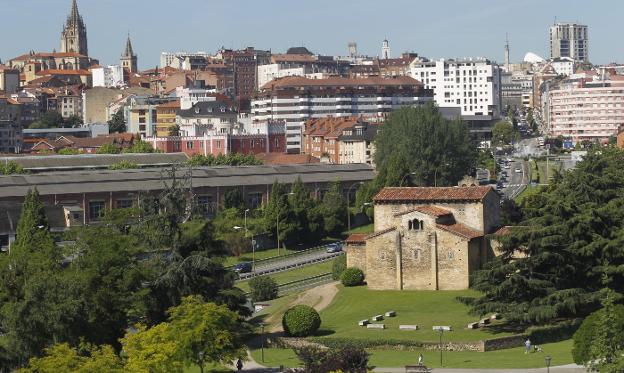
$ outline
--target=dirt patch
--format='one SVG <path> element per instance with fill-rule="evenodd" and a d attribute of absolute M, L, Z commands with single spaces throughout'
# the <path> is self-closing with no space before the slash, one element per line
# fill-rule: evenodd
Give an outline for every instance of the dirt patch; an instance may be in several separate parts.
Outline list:
<path fill-rule="evenodd" d="M 285 310 L 295 305 L 304 304 L 312 307 L 319 312 L 329 306 L 338 292 L 337 284 L 340 282 L 334 282 L 323 285 L 307 290 L 299 295 L 298 297 L 291 302 Z M 283 313 L 279 312 L 274 314 L 267 319 L 267 322 L 272 325 L 269 331 L 273 333 L 283 331 L 281 324 L 281 320 Z"/>

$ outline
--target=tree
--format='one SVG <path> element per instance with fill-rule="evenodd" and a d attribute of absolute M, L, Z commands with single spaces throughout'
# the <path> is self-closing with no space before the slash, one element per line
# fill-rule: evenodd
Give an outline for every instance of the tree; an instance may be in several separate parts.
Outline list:
<path fill-rule="evenodd" d="M 135 169 L 139 168 L 138 164 L 126 160 L 122 160 L 122 161 L 115 163 L 112 164 L 107 167 L 111 170 Z"/>
<path fill-rule="evenodd" d="M 296 224 L 296 234 L 299 238 L 299 242 L 307 242 L 311 243 L 318 242 L 321 238 L 323 234 L 323 219 L 322 212 L 317 203 L 312 197 L 310 192 L 304 185 L 299 176 L 292 187 L 292 191 L 288 197 L 288 201 L 291 207 Z"/>
<path fill-rule="evenodd" d="M 117 110 L 117 111 L 111 118 L 107 123 L 108 123 L 109 127 L 109 133 L 121 133 L 126 132 L 126 123 L 124 115 L 124 111 L 123 108 L 121 108 Z"/>
<path fill-rule="evenodd" d="M 143 373 L 160 373 L 177 372 L 182 371 L 183 364 L 179 356 L 179 348 L 178 343 L 175 339 L 171 338 L 171 326 L 167 323 L 161 323 L 149 329 L 142 325 L 139 325 L 136 332 L 129 332 L 121 341 L 123 346 L 123 350 L 127 358 L 125 368 L 132 372 Z"/>
<path fill-rule="evenodd" d="M 402 108 L 391 113 L 375 139 L 375 162 L 379 171 L 376 180 L 377 189 L 384 186 L 398 186 L 405 176 L 413 172 L 414 174 L 408 181 L 420 186 L 433 186 L 437 178 L 437 185 L 454 185 L 464 176 L 471 173 L 475 165 L 476 155 L 476 147 L 470 139 L 468 129 L 458 120 L 449 120 L 444 118 L 433 102 L 421 107 Z"/>
<path fill-rule="evenodd" d="M 60 113 L 56 111 L 47 111 L 36 121 L 31 124 L 28 128 L 34 129 L 55 128 L 59 127 L 63 127 L 64 123 L 64 119 Z"/>
<path fill-rule="evenodd" d="M 602 372 L 621 372 L 617 367 L 619 364 L 618 360 L 624 362 L 622 355 L 624 352 L 624 336 L 622 332 L 624 328 L 623 320 L 617 317 L 614 301 L 614 297 L 622 298 L 622 296 L 614 292 L 612 289 L 606 288 L 602 300 L 603 309 L 596 321 L 593 339 L 589 351 L 589 358 L 585 364 L 595 371 Z"/>
<path fill-rule="evenodd" d="M 135 140 L 135 141 L 131 147 L 123 149 L 123 153 L 156 153 L 161 152 L 158 150 L 153 148 L 151 144 L 140 139 Z"/>
<path fill-rule="evenodd" d="M 515 140 L 517 135 L 512 124 L 506 121 L 501 121 L 496 123 L 492 130 L 492 141 L 493 145 L 507 145 L 511 144 L 511 142 Z"/>
<path fill-rule="evenodd" d="M 97 154 L 118 154 L 122 151 L 119 147 L 114 144 L 104 144 L 97 149 Z"/>
<path fill-rule="evenodd" d="M 227 190 L 224 195 L 224 207 L 227 209 L 234 208 L 242 211 L 245 207 L 245 202 L 243 194 L 241 188 L 232 188 L 234 189 Z"/>
<path fill-rule="evenodd" d="M 502 255 L 491 263 L 482 271 L 476 273 L 474 287 L 485 294 L 473 303 L 473 311 L 477 313 L 498 312 L 510 322 L 519 324 L 534 323 L 546 323 L 557 319 L 584 316 L 598 309 L 605 284 L 602 277 L 606 274 L 609 279 L 607 287 L 620 294 L 624 293 L 624 273 L 619 269 L 624 263 L 624 209 L 624 196 L 620 192 L 624 186 L 624 171 L 621 166 L 624 161 L 624 151 L 612 148 L 589 151 L 583 161 L 578 163 L 576 168 L 550 184 L 546 190 L 524 205 L 522 222 L 509 234 L 501 238 L 502 244 Z"/>
<path fill-rule="evenodd" d="M 57 154 L 62 155 L 75 155 L 80 154 L 80 150 L 72 148 L 62 148 L 64 149 L 60 149 Z"/>
<path fill-rule="evenodd" d="M 227 165 L 239 166 L 246 165 L 259 165 L 263 164 L 262 161 L 257 158 L 252 154 L 229 153 L 225 156 L 219 155 L 221 156 L 216 157 L 210 154 L 206 156 L 197 154 L 192 156 L 187 162 L 188 165 L 195 166 L 204 166 Z"/>
<path fill-rule="evenodd" d="M 169 127 L 168 132 L 168 136 L 171 137 L 176 137 L 180 136 L 180 127 L 178 124 L 174 124 L 174 125 Z"/>
<path fill-rule="evenodd" d="M 186 366 L 197 365 L 202 373 L 206 363 L 225 363 L 244 357 L 244 350 L 240 334 L 242 330 L 239 321 L 239 316 L 225 306 L 212 303 L 205 303 L 200 296 L 191 296 L 183 299 L 180 305 L 172 308 L 168 311 L 171 337 L 177 344 L 179 357 Z"/>
<path fill-rule="evenodd" d="M 278 285 L 272 277 L 266 276 L 258 276 L 253 278 L 249 281 L 249 285 L 251 293 L 251 298 L 252 302 L 259 302 L 271 300 L 277 298 L 278 294 Z"/>
<path fill-rule="evenodd" d="M 0 175 L 1 175 L 24 174 L 28 172 L 20 165 L 13 161 L 9 161 L 7 162 L 0 163 Z"/>
<path fill-rule="evenodd" d="M 82 345 L 80 349 L 72 348 L 68 343 L 61 343 L 45 349 L 45 356 L 38 358 L 31 358 L 25 368 L 18 370 L 21 373 L 48 373 L 67 372 L 80 373 L 103 372 L 119 373 L 124 372 L 121 360 L 116 354 L 111 346 L 104 346 Z"/>
<path fill-rule="evenodd" d="M 324 195 L 321 208 L 324 224 L 326 234 L 336 236 L 342 233 L 345 229 L 345 221 L 347 213 L 346 201 L 344 199 L 341 192 L 341 184 L 339 180 L 336 180 L 330 187 L 329 191 Z"/>
<path fill-rule="evenodd" d="M 294 214 L 288 201 L 288 193 L 286 187 L 276 181 L 273 185 L 268 203 L 263 207 L 263 215 L 265 226 L 265 231 L 270 232 L 273 237 L 280 240 L 282 244 L 289 243 L 291 238 L 296 238 L 297 223 L 295 221 Z M 279 223 L 279 239 L 277 236 L 277 226 Z"/>
<path fill-rule="evenodd" d="M 79 116 L 75 115 L 71 115 L 63 121 L 63 127 L 67 127 L 72 128 L 79 126 L 83 124 L 83 121 Z"/>

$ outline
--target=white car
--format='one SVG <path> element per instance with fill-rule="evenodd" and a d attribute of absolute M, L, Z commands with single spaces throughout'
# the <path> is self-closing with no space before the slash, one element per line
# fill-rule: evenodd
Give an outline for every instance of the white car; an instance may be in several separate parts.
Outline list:
<path fill-rule="evenodd" d="M 515 171 L 517 173 L 521 173 L 522 171 L 522 169 L 520 168 L 516 168 Z"/>

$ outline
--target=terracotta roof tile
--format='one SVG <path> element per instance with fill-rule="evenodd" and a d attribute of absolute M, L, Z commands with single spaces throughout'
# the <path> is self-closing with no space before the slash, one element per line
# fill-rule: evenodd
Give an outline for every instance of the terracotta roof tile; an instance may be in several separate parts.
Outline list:
<path fill-rule="evenodd" d="M 369 234 L 363 233 L 359 233 L 355 234 L 351 234 L 345 241 L 346 244 L 357 244 L 361 245 L 366 243 L 366 239 Z"/>
<path fill-rule="evenodd" d="M 451 211 L 436 206 L 426 205 L 421 206 L 417 206 L 413 208 L 403 212 L 398 213 L 393 216 L 397 217 L 400 216 L 405 215 L 412 212 L 420 212 L 429 215 L 437 217 L 452 215 Z"/>
<path fill-rule="evenodd" d="M 356 78 L 332 77 L 321 79 L 313 79 L 297 76 L 289 76 L 275 79 L 261 87 L 261 90 L 269 90 L 277 88 L 319 86 L 343 86 L 347 87 L 370 86 L 403 86 L 407 85 L 416 86 L 422 86 L 422 83 L 415 79 L 407 76 L 401 76 L 393 78 L 374 77 Z"/>
<path fill-rule="evenodd" d="M 48 69 L 46 70 L 42 70 L 35 73 L 37 75 L 45 76 L 46 75 L 91 75 L 91 72 L 88 70 L 74 70 L 52 69 Z"/>
<path fill-rule="evenodd" d="M 162 108 L 180 108 L 181 106 L 180 101 L 178 100 L 175 100 L 156 106 L 157 109 Z"/>
<path fill-rule="evenodd" d="M 374 198 L 374 202 L 392 202 L 407 201 L 411 202 L 424 201 L 454 202 L 459 201 L 482 201 L 485 196 L 493 189 L 489 186 L 477 186 L 475 187 L 387 187 L 382 189 Z"/>
<path fill-rule="evenodd" d="M 258 159 L 262 160 L 265 165 L 280 165 L 297 164 L 301 164 L 320 163 L 320 159 L 307 154 L 296 154 L 274 153 L 260 153 L 255 155 Z"/>
<path fill-rule="evenodd" d="M 396 227 L 392 227 L 376 232 L 372 233 L 365 237 L 366 240 L 377 237 L 382 235 L 396 230 Z"/>
<path fill-rule="evenodd" d="M 464 225 L 459 223 L 447 225 L 443 224 L 436 224 L 436 227 L 458 236 L 465 238 L 470 240 L 475 238 L 482 237 L 483 233 L 479 231 L 475 230 Z"/>

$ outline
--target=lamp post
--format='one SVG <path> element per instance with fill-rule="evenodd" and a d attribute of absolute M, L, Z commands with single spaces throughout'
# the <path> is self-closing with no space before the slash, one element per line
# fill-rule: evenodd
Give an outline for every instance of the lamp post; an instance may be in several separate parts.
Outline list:
<path fill-rule="evenodd" d="M 399 187 L 402 187 L 404 182 L 405 181 L 407 177 L 412 176 L 416 174 L 416 172 L 411 172 L 406 174 L 405 174 L 401 180 L 400 185 L 399 183 Z"/>
<path fill-rule="evenodd" d="M 354 186 L 361 185 L 365 184 L 363 183 L 365 182 L 357 182 L 359 183 L 352 184 L 350 188 L 347 191 L 347 213 L 348 227 L 348 231 L 352 230 L 351 229 L 350 218 L 350 213 L 349 209 L 350 205 L 350 193 Z"/>
<path fill-rule="evenodd" d="M 549 373 L 549 369 L 551 364 L 551 358 L 552 360 L 551 356 L 546 356 L 544 357 L 547 369 L 547 373 Z"/>
<path fill-rule="evenodd" d="M 264 331 L 265 325 L 264 323 L 260 323 L 261 331 L 261 360 L 264 364 Z"/>
<path fill-rule="evenodd" d="M 433 326 L 433 330 L 439 332 L 439 340 L 440 360 L 440 364 L 441 368 L 443 366 L 442 353 L 442 338 L 444 331 L 452 331 L 452 330 L 451 326 Z"/>
<path fill-rule="evenodd" d="M 437 173 L 440 167 L 439 165 L 438 168 L 437 166 L 434 172 L 434 187 L 437 187 Z M 449 166 L 449 163 L 443 163 L 445 164 L 441 165 L 442 166 Z"/>

